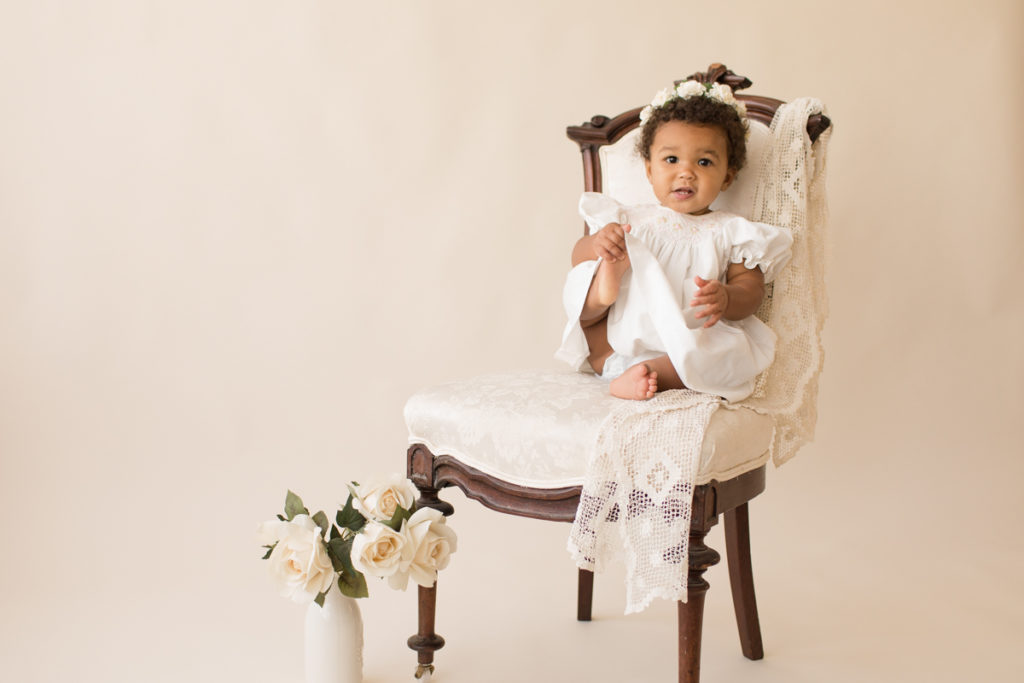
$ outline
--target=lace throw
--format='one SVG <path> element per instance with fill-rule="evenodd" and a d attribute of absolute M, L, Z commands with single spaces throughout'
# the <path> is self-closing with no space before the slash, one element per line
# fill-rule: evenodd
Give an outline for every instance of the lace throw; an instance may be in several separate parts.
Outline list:
<path fill-rule="evenodd" d="M 688 568 L 688 544 L 694 486 L 705 429 L 719 401 L 718 397 L 687 390 L 664 392 L 647 401 L 621 401 L 601 425 L 593 457 L 589 463 L 577 514 L 570 533 L 568 548 L 579 567 L 599 572 L 608 560 L 622 556 L 626 566 L 626 614 L 644 610 L 654 598 L 686 601 Z"/>
<path fill-rule="evenodd" d="M 812 144 L 806 132 L 806 120 L 813 114 L 824 113 L 824 107 L 818 99 L 802 98 L 780 106 L 772 122 L 768 148 L 764 154 L 755 193 L 752 220 L 790 228 L 794 239 L 791 262 L 777 276 L 772 286 L 772 295 L 766 298 L 758 314 L 778 336 L 774 363 L 758 378 L 754 394 L 741 404 L 760 412 L 772 415 L 776 426 L 771 452 L 774 463 L 780 465 L 789 459 L 806 443 L 813 440 L 817 416 L 816 407 L 818 379 L 825 358 L 820 338 L 828 307 L 824 278 L 824 247 L 827 218 L 826 191 L 826 158 L 831 126 Z"/>
<path fill-rule="evenodd" d="M 620 558 L 626 565 L 626 614 L 644 610 L 654 598 L 687 601 L 688 545 L 693 493 L 702 443 L 710 415 L 724 403 L 717 397 L 684 390 L 664 392 L 647 401 L 622 401 L 602 423 L 588 465 L 578 510 L 567 546 L 579 568 L 598 571 L 608 562 Z M 794 237 L 793 258 L 777 277 L 758 314 L 778 335 L 775 363 L 756 380 L 755 393 L 741 404 L 773 416 L 777 426 L 771 449 L 774 462 L 781 465 L 813 437 L 816 417 L 817 380 L 824 360 L 820 337 L 828 305 L 824 295 L 825 155 L 831 127 L 812 145 L 805 129 L 809 115 L 824 112 L 819 100 L 805 98 L 780 106 L 772 122 L 769 142 L 759 174 L 752 220 L 791 228 Z"/>

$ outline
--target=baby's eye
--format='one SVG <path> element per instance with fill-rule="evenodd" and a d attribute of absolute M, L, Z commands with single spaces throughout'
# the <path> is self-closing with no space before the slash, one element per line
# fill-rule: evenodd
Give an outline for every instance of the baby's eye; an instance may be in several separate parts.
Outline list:
<path fill-rule="evenodd" d="M 698 160 L 698 165 L 707 167 L 712 165 L 712 161 L 707 158 L 703 158 Z"/>
<path fill-rule="evenodd" d="M 678 159 L 676 156 L 668 156 L 664 159 L 666 163 L 673 164 L 677 163 Z"/>

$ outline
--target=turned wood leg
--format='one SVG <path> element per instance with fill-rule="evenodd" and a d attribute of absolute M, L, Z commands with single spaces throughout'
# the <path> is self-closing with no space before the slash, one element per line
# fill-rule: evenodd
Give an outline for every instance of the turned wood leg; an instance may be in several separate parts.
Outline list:
<path fill-rule="evenodd" d="M 436 582 L 433 587 L 427 588 L 421 586 L 418 588 L 419 594 L 419 632 L 408 639 L 408 646 L 418 652 L 418 664 L 415 675 L 417 679 L 421 678 L 426 674 L 432 674 L 434 670 L 433 662 L 434 652 L 444 646 L 444 639 L 435 633 L 436 595 Z"/>
<path fill-rule="evenodd" d="M 434 671 L 433 661 L 435 652 L 443 647 L 445 643 L 444 639 L 435 632 L 436 598 L 436 581 L 433 587 L 418 587 L 418 632 L 408 639 L 408 646 L 417 652 L 418 662 L 415 677 L 419 679 L 426 675 L 431 676 Z M 446 516 L 451 515 L 454 510 L 450 504 L 439 499 L 434 477 L 434 455 L 420 444 L 415 444 L 408 449 L 407 474 L 420 492 L 420 497 L 417 502 L 418 507 L 430 507 L 438 510 Z"/>
<path fill-rule="evenodd" d="M 417 652 L 418 663 L 414 678 L 419 679 L 426 675 L 431 676 L 434 671 L 434 653 L 445 645 L 444 639 L 435 632 L 436 601 L 437 581 L 433 586 L 428 588 L 422 586 L 418 587 L 418 633 L 408 638 L 408 646 Z M 432 507 L 450 515 L 453 510 L 452 506 L 438 499 L 436 489 L 420 487 L 421 496 L 417 504 L 422 507 Z"/>
<path fill-rule="evenodd" d="M 579 569 L 578 584 L 578 598 L 577 621 L 590 621 L 592 616 L 592 605 L 594 574 L 591 570 Z"/>
<path fill-rule="evenodd" d="M 749 512 L 748 505 L 745 503 L 725 513 L 725 529 L 726 549 L 732 595 L 743 655 L 752 660 L 762 659 L 764 655 L 755 595 L 751 562 L 750 545 Z"/>
<path fill-rule="evenodd" d="M 679 653 L 679 683 L 699 683 L 701 646 L 704 599 L 709 586 L 703 575 L 706 570 L 719 562 L 720 556 L 716 551 L 705 545 L 706 529 L 691 528 L 689 539 L 689 569 L 687 602 L 678 602 Z"/>

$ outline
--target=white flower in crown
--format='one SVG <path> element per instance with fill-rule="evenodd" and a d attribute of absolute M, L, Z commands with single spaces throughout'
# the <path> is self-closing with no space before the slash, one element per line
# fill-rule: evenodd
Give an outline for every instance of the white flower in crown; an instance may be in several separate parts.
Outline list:
<path fill-rule="evenodd" d="M 697 96 L 702 96 L 706 94 L 706 88 L 702 83 L 692 80 L 691 80 L 680 83 L 676 88 L 676 93 L 679 98 L 684 99 Z"/>
<path fill-rule="evenodd" d="M 672 88 L 665 88 L 658 92 L 652 100 L 650 104 L 642 109 L 639 116 L 641 124 L 645 124 L 652 114 L 654 109 L 660 108 L 673 99 L 688 99 L 694 97 L 706 97 L 726 104 L 734 109 L 741 119 L 746 117 L 746 108 L 743 103 L 736 99 L 731 88 L 726 85 L 715 83 L 707 86 L 697 80 L 687 80 Z"/>
<path fill-rule="evenodd" d="M 675 91 L 671 88 L 664 88 L 655 95 L 651 102 L 651 106 L 654 108 L 658 108 L 664 106 L 667 102 L 675 97 Z"/>
<path fill-rule="evenodd" d="M 735 101 L 732 90 L 727 86 L 717 83 L 713 83 L 708 90 L 708 96 L 712 98 L 727 104 L 730 104 Z"/>
<path fill-rule="evenodd" d="M 708 96 L 713 99 L 717 100 L 734 108 L 741 117 L 746 117 L 746 109 L 744 105 L 736 99 L 731 88 L 725 85 L 718 83 L 713 83 L 708 92 Z"/>

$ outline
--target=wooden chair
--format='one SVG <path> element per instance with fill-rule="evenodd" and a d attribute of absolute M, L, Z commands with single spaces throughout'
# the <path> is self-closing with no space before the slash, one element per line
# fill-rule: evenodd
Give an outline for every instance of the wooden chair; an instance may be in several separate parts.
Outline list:
<path fill-rule="evenodd" d="M 579 502 L 586 457 L 585 444 L 569 444 L 573 457 L 561 458 L 564 443 L 548 452 L 550 441 L 581 441 L 554 423 L 570 403 L 578 421 L 596 427 L 612 406 L 605 383 L 586 374 L 516 373 L 447 384 L 417 393 L 405 407 L 411 445 L 407 454 L 407 473 L 422 494 L 419 504 L 434 507 L 450 516 L 454 508 L 437 497 L 443 487 L 457 486 L 468 496 L 499 512 L 545 520 L 572 522 Z M 679 681 L 698 683 L 704 595 L 710 586 L 702 575 L 721 558 L 703 539 L 724 514 L 726 548 L 732 593 L 743 655 L 754 660 L 764 657 L 750 559 L 748 502 L 764 490 L 768 446 L 772 432 L 771 418 L 748 411 L 717 410 L 707 431 L 693 500 L 689 545 L 688 602 L 678 602 Z M 611 118 L 596 115 L 588 123 L 567 128 L 568 137 L 580 145 L 586 191 L 611 191 L 608 185 L 620 182 L 608 175 L 613 146 L 638 127 L 640 107 Z M 417 679 L 432 672 L 434 654 L 445 642 L 435 631 L 436 586 L 419 589 L 419 630 L 408 642 L 418 655 Z M 476 427 L 465 435 L 467 420 L 497 425 L 522 448 L 540 450 L 539 457 L 524 464 L 505 458 L 497 441 L 480 449 L 494 451 L 488 456 L 473 451 L 481 443 Z M 746 105 L 751 125 L 751 149 L 754 153 L 758 135 L 764 135 L 781 101 L 770 98 L 736 94 Z M 593 573 L 579 569 L 577 620 L 591 619 Z M 737 91 L 750 85 L 750 81 L 716 64 L 698 78 L 725 83 Z M 807 129 L 813 141 L 831 124 L 825 116 L 810 118 Z M 552 396 L 562 403 L 537 406 L 533 402 Z M 542 417 L 525 413 L 541 411 Z"/>

